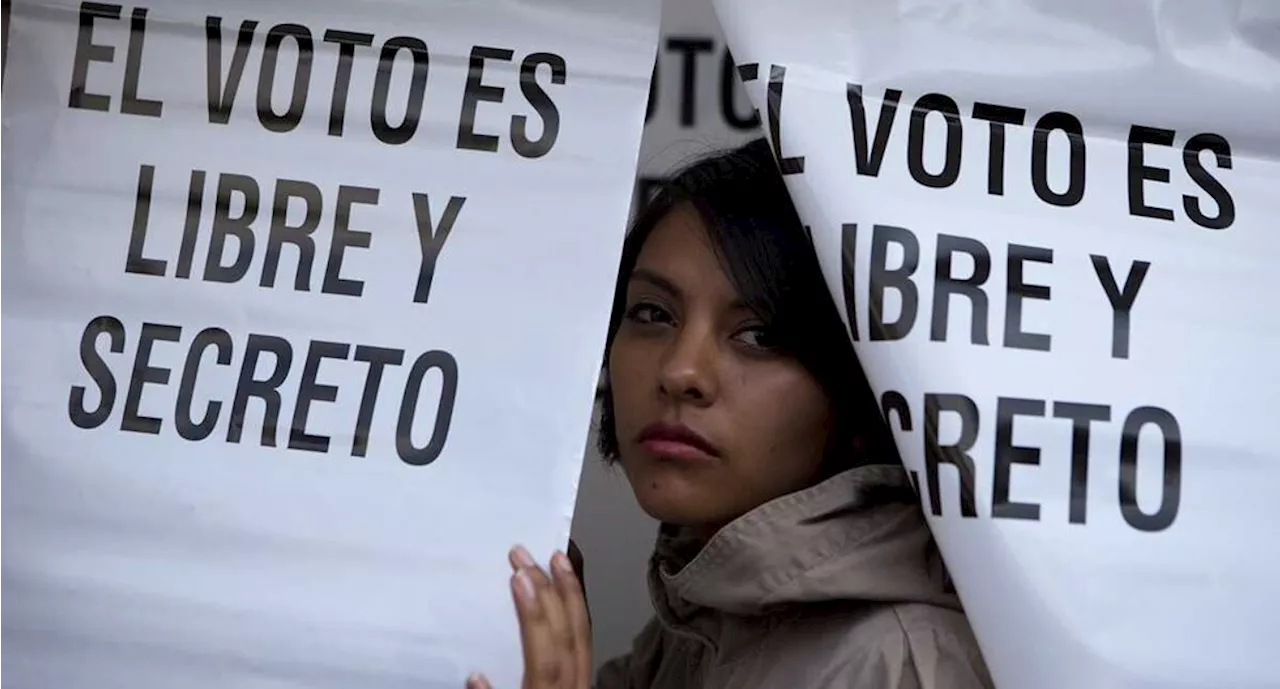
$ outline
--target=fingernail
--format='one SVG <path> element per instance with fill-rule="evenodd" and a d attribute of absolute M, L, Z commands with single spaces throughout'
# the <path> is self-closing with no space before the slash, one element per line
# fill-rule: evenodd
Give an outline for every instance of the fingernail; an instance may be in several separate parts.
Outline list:
<path fill-rule="evenodd" d="M 536 567 L 536 564 L 529 552 L 522 546 L 517 545 L 513 550 L 513 554 L 515 559 L 520 566 L 529 568 Z"/>
<path fill-rule="evenodd" d="M 522 568 L 513 576 L 514 585 L 517 595 L 527 602 L 532 602 L 535 597 L 534 587 L 532 581 Z"/>
<path fill-rule="evenodd" d="M 466 689 L 478 689 L 484 686 L 485 679 L 484 676 L 478 673 L 473 673 L 466 679 Z"/>
<path fill-rule="evenodd" d="M 564 553 L 558 551 L 553 555 L 552 562 L 554 567 L 564 574 L 569 575 L 574 574 L 572 564 Z"/>

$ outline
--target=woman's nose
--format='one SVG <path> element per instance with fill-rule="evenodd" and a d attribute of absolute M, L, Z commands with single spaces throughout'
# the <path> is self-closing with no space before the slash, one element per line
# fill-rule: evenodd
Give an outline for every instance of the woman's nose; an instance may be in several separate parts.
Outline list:
<path fill-rule="evenodd" d="M 717 358 L 719 351 L 713 331 L 708 328 L 685 326 L 672 341 L 664 360 L 659 382 L 661 392 L 672 399 L 704 406 L 710 404 L 718 394 Z"/>

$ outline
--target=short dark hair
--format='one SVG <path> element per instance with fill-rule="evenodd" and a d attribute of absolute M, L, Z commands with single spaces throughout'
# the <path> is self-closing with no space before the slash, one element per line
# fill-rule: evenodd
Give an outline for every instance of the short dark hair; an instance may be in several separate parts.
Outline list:
<path fill-rule="evenodd" d="M 766 140 L 760 138 L 743 146 L 701 159 L 658 185 L 652 197 L 643 200 L 624 243 L 604 354 L 604 382 L 598 448 L 605 461 L 617 461 L 620 451 L 608 377 L 609 355 L 626 307 L 627 286 L 645 242 L 657 224 L 677 207 L 687 203 L 699 214 L 731 283 L 744 301 L 771 331 L 772 339 L 781 351 L 793 357 L 821 383 L 835 410 L 837 441 L 846 455 L 833 460 L 856 462 L 855 437 L 875 463 L 898 462 L 897 454 L 873 394 L 858 363 L 847 332 L 820 269 L 808 228 L 802 224 Z"/>

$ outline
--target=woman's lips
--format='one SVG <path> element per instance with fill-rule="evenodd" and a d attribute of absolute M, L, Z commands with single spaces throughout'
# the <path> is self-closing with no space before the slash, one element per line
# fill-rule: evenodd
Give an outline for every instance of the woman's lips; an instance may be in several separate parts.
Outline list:
<path fill-rule="evenodd" d="M 705 462 L 719 457 L 719 451 L 710 441 L 687 426 L 678 423 L 658 422 L 645 427 L 637 437 L 637 441 L 646 452 L 658 459 L 682 462 Z"/>

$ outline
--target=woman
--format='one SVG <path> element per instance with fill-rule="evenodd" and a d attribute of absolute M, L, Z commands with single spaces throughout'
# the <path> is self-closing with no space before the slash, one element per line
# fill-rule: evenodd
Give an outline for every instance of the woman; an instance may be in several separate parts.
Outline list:
<path fill-rule="evenodd" d="M 634 642 L 633 653 L 605 664 L 595 681 L 599 689 L 760 688 L 975 689 L 993 685 L 842 324 L 811 245 L 764 140 L 695 164 L 664 186 L 642 211 L 626 241 L 606 348 L 606 389 L 599 440 L 604 458 L 621 463 L 642 509 L 663 523 L 648 574 L 656 615 Z M 547 575 L 522 547 L 512 550 L 513 586 L 525 657 L 525 689 L 591 687 L 590 631 L 582 590 L 567 556 L 557 552 Z M 467 686 L 479 689 L 489 685 L 478 675 Z"/>

